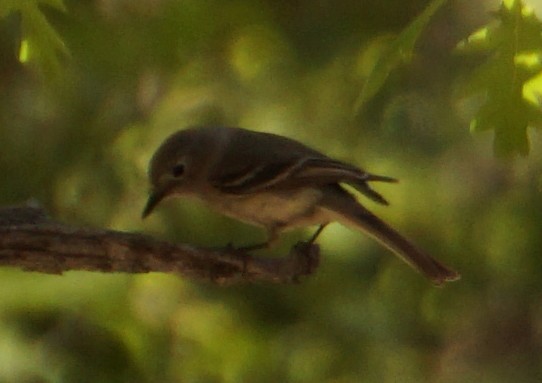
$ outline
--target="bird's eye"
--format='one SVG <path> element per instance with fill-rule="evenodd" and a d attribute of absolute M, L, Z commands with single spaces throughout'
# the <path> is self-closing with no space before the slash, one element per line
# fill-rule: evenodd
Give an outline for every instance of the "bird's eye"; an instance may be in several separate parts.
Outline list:
<path fill-rule="evenodd" d="M 185 165 L 182 163 L 177 163 L 172 169 L 172 173 L 173 177 L 177 178 L 182 177 L 185 171 Z"/>

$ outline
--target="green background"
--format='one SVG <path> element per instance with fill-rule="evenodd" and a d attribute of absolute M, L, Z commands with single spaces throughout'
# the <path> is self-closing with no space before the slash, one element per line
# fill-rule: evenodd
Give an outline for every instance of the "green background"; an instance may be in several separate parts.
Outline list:
<path fill-rule="evenodd" d="M 333 224 L 321 237 L 322 259 L 318 273 L 296 285 L 240 285 L 227 288 L 168 275 L 104 275 L 80 271 L 57 276 L 0 269 L 0 382 L 479 382 L 537 382 L 542 380 L 542 218 L 540 137 L 532 133 L 529 157 L 504 160 L 493 157 L 493 132 L 469 134 L 469 125 L 484 101 L 484 93 L 465 96 L 461 84 L 491 56 L 486 50 L 465 56 L 454 51 L 457 43 L 488 23 L 494 23 L 498 2 L 450 1 L 428 20 L 403 65 L 392 66 L 374 95 L 360 105 L 361 91 L 392 42 L 428 5 L 423 1 L 220 1 L 216 0 L 64 1 L 35 3 L 0 1 L 0 175 L 0 204 L 8 205 L 37 200 L 55 218 L 69 224 L 146 232 L 163 239 L 209 246 L 253 243 L 263 238 L 263 232 L 209 212 L 205 207 L 180 200 L 164 202 L 148 220 L 139 219 L 147 194 L 146 164 L 165 136 L 190 125 L 215 124 L 236 126 L 288 135 L 330 155 L 378 173 L 399 178 L 401 183 L 375 186 L 392 204 L 384 208 L 362 199 L 367 206 L 436 257 L 462 273 L 462 280 L 438 289 L 365 236 Z M 310 231 L 288 234 L 277 254 L 284 254 L 289 244 L 310 235 Z"/>

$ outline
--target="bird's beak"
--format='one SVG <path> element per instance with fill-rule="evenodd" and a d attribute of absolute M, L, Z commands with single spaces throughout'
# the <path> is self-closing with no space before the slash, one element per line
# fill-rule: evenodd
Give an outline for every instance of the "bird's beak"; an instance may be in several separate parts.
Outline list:
<path fill-rule="evenodd" d="M 156 189 L 152 190 L 150 194 L 144 209 L 142 213 L 142 217 L 143 219 L 150 215 L 151 213 L 154 209 L 164 198 L 167 194 L 167 190 L 168 189 L 165 188 L 161 189 Z"/>

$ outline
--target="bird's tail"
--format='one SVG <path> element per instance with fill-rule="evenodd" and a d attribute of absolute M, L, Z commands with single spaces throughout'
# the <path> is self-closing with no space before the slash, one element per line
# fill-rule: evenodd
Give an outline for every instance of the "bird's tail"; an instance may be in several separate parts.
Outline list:
<path fill-rule="evenodd" d="M 445 266 L 418 248 L 394 229 L 364 207 L 353 201 L 347 201 L 341 198 L 331 205 L 326 206 L 334 213 L 336 220 L 347 226 L 351 227 L 368 234 L 393 252 L 400 258 L 408 264 L 426 276 L 436 285 L 440 285 L 446 282 L 460 279 L 460 274 L 453 270 Z"/>

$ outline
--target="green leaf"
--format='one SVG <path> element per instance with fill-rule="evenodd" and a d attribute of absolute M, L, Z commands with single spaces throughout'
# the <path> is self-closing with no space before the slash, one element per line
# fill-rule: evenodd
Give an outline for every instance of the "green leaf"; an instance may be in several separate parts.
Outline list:
<path fill-rule="evenodd" d="M 542 69 L 542 24 L 533 12 L 527 10 L 520 0 L 505 1 L 495 15 L 496 21 L 476 32 L 458 46 L 460 53 L 483 52 L 489 57 L 470 77 L 462 87 L 462 95 L 471 95 L 483 92 L 486 98 L 471 122 L 471 131 L 494 130 L 494 151 L 497 156 L 506 157 L 517 155 L 527 155 L 529 151 L 528 126 L 542 126 L 541 104 L 538 95 L 542 94 L 539 77 Z"/>
<path fill-rule="evenodd" d="M 60 59 L 69 53 L 62 39 L 46 18 L 38 5 L 44 4 L 60 11 L 67 11 L 62 0 L 4 0 L 0 5 L 0 17 L 3 17 L 13 12 L 20 12 L 21 16 L 22 38 L 21 47 L 19 53 L 19 59 L 22 63 L 31 65 L 37 69 L 41 74 L 47 77 L 54 77 L 60 73 Z"/>
<path fill-rule="evenodd" d="M 391 43 L 376 62 L 375 66 L 369 75 L 354 106 L 354 113 L 358 114 L 365 103 L 375 95 L 381 88 L 392 71 L 402 64 L 410 61 L 412 56 L 415 45 L 420 35 L 435 13 L 442 5 L 446 3 L 446 0 L 433 0 L 418 17 L 409 24 Z"/>

